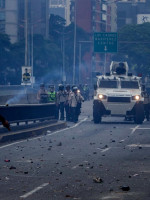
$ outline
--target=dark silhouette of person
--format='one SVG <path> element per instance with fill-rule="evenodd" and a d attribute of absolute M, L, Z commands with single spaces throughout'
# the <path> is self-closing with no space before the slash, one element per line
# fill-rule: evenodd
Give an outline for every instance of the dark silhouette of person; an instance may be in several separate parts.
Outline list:
<path fill-rule="evenodd" d="M 0 121 L 3 125 L 5 127 L 10 131 L 10 125 L 8 121 L 1 115 L 0 116 Z"/>
<path fill-rule="evenodd" d="M 125 74 L 126 73 L 126 69 L 125 68 L 124 63 L 120 62 L 118 67 L 116 68 L 116 72 L 118 75 Z"/>

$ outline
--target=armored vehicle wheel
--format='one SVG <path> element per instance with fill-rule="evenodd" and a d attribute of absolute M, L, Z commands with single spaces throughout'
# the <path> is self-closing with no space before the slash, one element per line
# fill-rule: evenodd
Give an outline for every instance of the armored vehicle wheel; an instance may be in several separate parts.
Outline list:
<path fill-rule="evenodd" d="M 136 103 L 135 110 L 134 122 L 138 124 L 142 124 L 144 120 L 144 108 L 143 104 L 139 102 L 137 105 Z"/>
<path fill-rule="evenodd" d="M 97 124 L 101 122 L 102 115 L 101 111 L 102 109 L 101 108 L 101 104 L 98 102 L 94 101 L 93 110 L 93 119 L 95 124 Z"/>

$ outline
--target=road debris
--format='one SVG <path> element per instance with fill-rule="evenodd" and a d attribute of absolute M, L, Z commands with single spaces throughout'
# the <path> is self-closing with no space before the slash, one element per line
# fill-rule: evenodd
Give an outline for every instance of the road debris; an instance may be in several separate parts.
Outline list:
<path fill-rule="evenodd" d="M 117 142 L 115 140 L 111 140 L 112 143 Z"/>
<path fill-rule="evenodd" d="M 124 191 L 129 191 L 130 189 L 130 187 L 128 186 L 120 186 L 120 190 L 121 189 Z"/>
<path fill-rule="evenodd" d="M 62 146 L 62 143 L 60 141 L 57 146 Z"/>
<path fill-rule="evenodd" d="M 96 183 L 103 183 L 103 180 L 99 177 L 97 177 L 92 180 Z"/>
<path fill-rule="evenodd" d="M 9 170 L 10 168 L 10 170 L 15 169 L 17 168 L 13 166 L 10 166 Z"/>
<path fill-rule="evenodd" d="M 4 162 L 10 162 L 10 160 L 6 159 L 5 158 Z"/>

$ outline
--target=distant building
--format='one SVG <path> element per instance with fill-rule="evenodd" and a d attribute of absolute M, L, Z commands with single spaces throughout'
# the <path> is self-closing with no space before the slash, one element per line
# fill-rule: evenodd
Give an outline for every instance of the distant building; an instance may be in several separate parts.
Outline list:
<path fill-rule="evenodd" d="M 70 23 L 70 0 L 50 0 L 49 3 L 49 10 L 50 14 L 58 15 L 59 16 L 65 19 L 66 21 L 66 25 L 69 25 Z"/>
<path fill-rule="evenodd" d="M 130 1 L 118 1 L 117 4 L 117 28 L 118 30 L 124 26 L 124 25 L 131 24 L 138 24 L 146 22 L 150 22 L 150 0 L 145 0 L 137 1 L 134 0 Z"/>
<path fill-rule="evenodd" d="M 16 42 L 24 38 L 25 36 L 25 20 L 26 22 L 25 15 L 25 2 L 27 2 L 27 7 L 28 19 L 27 17 L 28 25 L 28 32 L 30 32 L 32 25 L 33 27 L 33 32 L 37 34 L 41 34 L 46 37 L 48 37 L 48 22 L 49 18 L 48 5 L 49 0 L 0 0 L 0 32 L 5 33 L 9 35 L 12 43 Z"/>
<path fill-rule="evenodd" d="M 110 3 L 106 0 L 71 0 L 71 20 L 72 22 L 76 22 L 76 24 L 87 32 L 91 34 L 91 43 L 88 44 L 91 45 L 91 52 L 90 52 L 85 55 L 81 55 L 82 59 L 82 66 L 79 67 L 82 71 L 80 76 L 82 77 L 81 79 L 87 80 L 91 79 L 92 73 L 96 71 L 103 72 L 104 71 L 105 59 L 104 53 L 94 53 L 93 50 L 93 36 L 94 32 L 116 32 L 117 27 L 116 26 L 116 5 L 115 1 L 110 2 Z M 82 46 L 87 44 L 89 43 L 85 41 L 80 43 L 82 50 Z M 106 59 L 106 62 L 109 62 L 109 55 Z M 80 69 L 79 72 L 80 74 Z"/>

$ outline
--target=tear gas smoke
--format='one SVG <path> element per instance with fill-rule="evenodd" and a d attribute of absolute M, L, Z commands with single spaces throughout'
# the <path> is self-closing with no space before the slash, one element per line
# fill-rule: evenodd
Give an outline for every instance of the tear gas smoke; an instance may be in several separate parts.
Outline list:
<path fill-rule="evenodd" d="M 25 90 L 21 90 L 17 95 L 8 100 L 7 99 L 6 105 L 9 104 L 7 105 L 11 104 L 14 104 L 19 103 L 21 99 L 27 95 Z"/>

